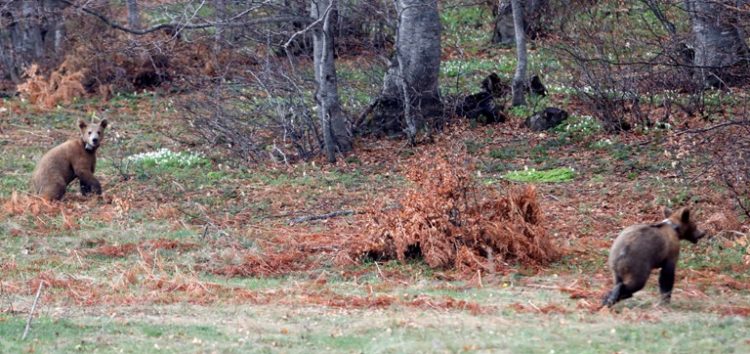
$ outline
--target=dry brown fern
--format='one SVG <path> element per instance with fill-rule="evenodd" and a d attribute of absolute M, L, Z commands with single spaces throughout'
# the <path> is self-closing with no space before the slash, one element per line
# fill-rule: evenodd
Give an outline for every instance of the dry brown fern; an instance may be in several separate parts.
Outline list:
<path fill-rule="evenodd" d="M 437 268 L 455 268 L 461 270 L 472 270 L 481 269 L 494 271 L 505 267 L 511 262 L 533 265 L 545 264 L 559 257 L 559 252 L 553 245 L 547 234 L 535 188 L 531 186 L 513 189 L 504 194 L 475 181 L 472 174 L 473 166 L 466 154 L 457 154 L 434 147 L 409 164 L 406 175 L 415 187 L 406 192 L 400 203 L 402 207 L 396 210 L 371 209 L 366 215 L 368 222 L 364 233 L 348 240 L 338 258 L 339 262 L 356 261 L 368 256 L 380 259 L 395 259 L 404 260 L 413 256 L 421 256 L 429 266 Z"/>
<path fill-rule="evenodd" d="M 69 56 L 64 62 L 47 77 L 41 74 L 40 67 L 36 64 L 32 64 L 24 71 L 27 78 L 25 82 L 19 84 L 17 88 L 20 94 L 27 98 L 31 104 L 39 105 L 45 108 L 51 108 L 62 103 L 67 104 L 71 103 L 74 99 L 82 97 L 86 92 L 82 83 L 86 75 L 86 69 L 77 69 L 73 61 Z"/>

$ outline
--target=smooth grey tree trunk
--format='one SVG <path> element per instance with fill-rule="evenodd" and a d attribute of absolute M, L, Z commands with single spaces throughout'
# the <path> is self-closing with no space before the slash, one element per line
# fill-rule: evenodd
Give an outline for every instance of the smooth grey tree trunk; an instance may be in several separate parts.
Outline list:
<path fill-rule="evenodd" d="M 396 0 L 399 22 L 397 38 L 397 59 L 400 69 L 401 87 L 404 103 L 404 114 L 407 137 L 411 144 L 415 144 L 417 129 L 425 120 L 442 114 L 442 106 L 440 101 L 438 80 L 439 76 L 441 45 L 441 28 L 437 0 Z"/>
<path fill-rule="evenodd" d="M 64 51 L 64 42 L 63 38 L 65 34 L 64 23 L 61 12 L 67 5 L 54 0 L 34 1 L 17 0 L 0 2 L 4 14 L 0 20 L 0 63 L 2 67 L 0 73 L 17 83 L 20 79 L 22 71 L 32 63 L 43 64 L 47 62 L 54 62 L 61 59 Z"/>
<path fill-rule="evenodd" d="M 508 0 L 499 0 L 496 10 L 496 14 L 492 42 L 505 45 L 511 45 L 515 43 L 515 27 L 512 9 L 512 1 Z M 520 0 L 521 5 L 524 9 L 523 27 L 527 37 L 535 38 L 538 32 L 542 31 L 541 24 L 542 15 L 544 11 L 548 6 L 548 0 Z"/>
<path fill-rule="evenodd" d="M 332 20 L 336 12 L 336 0 L 312 0 L 311 7 L 311 16 L 314 21 L 322 21 L 313 30 L 314 62 L 315 78 L 317 85 L 316 98 L 320 123 L 323 131 L 324 147 L 329 162 L 336 162 L 336 152 L 348 152 L 352 147 L 351 135 L 347 127 L 347 123 L 340 105 L 337 83 L 337 77 L 334 59 L 334 42 Z"/>
<path fill-rule="evenodd" d="M 525 95 L 527 71 L 527 54 L 523 16 L 524 10 L 520 0 L 512 0 L 512 10 L 515 28 L 515 38 L 517 58 L 517 63 L 512 85 L 512 105 L 515 106 L 525 105 Z"/>
<path fill-rule="evenodd" d="M 226 4 L 225 0 L 215 0 L 215 19 L 217 23 L 215 28 L 214 43 L 214 53 L 218 53 L 222 46 L 225 39 L 224 23 L 226 20 Z"/>
<path fill-rule="evenodd" d="M 692 31 L 695 37 L 694 48 L 695 52 L 694 63 L 697 76 L 708 86 L 722 86 L 729 79 L 734 75 L 728 69 L 743 62 L 750 63 L 750 51 L 740 30 L 737 20 L 732 11 L 726 5 L 714 0 L 690 0 L 688 4 L 692 26 Z M 749 1 L 732 1 L 730 5 L 740 7 Z M 747 75 L 747 73 L 740 73 L 740 75 Z"/>
<path fill-rule="evenodd" d="M 139 8 L 138 5 L 137 0 L 126 0 L 128 20 L 128 27 L 135 30 L 140 30 L 141 25 Z"/>
<path fill-rule="evenodd" d="M 27 20 L 27 25 L 21 29 L 21 43 L 19 43 L 23 51 L 32 53 L 33 57 L 38 58 L 44 54 L 44 48 L 41 34 L 42 30 L 38 23 L 35 23 L 40 15 L 42 11 L 40 2 L 35 1 L 22 1 L 21 17 Z"/>
<path fill-rule="evenodd" d="M 441 38 L 441 28 L 437 0 L 395 0 L 398 17 L 398 27 L 396 37 L 396 53 L 384 78 L 384 86 L 374 114 L 374 121 L 384 126 L 378 127 L 387 133 L 391 133 L 400 126 L 411 144 L 415 144 L 417 132 L 420 128 L 438 125 L 443 115 L 443 106 L 440 98 L 438 81 L 440 68 Z"/>

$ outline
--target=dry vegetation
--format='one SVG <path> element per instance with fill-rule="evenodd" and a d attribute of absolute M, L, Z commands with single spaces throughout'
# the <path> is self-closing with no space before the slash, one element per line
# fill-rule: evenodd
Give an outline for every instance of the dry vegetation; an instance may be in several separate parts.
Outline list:
<path fill-rule="evenodd" d="M 383 204 L 366 212 L 367 225 L 361 235 L 345 242 L 344 258 L 351 263 L 358 261 L 365 256 L 380 260 L 397 259 L 404 262 L 408 257 L 420 257 L 430 266 L 436 268 L 452 268 L 472 274 L 479 270 L 491 272 L 506 268 L 510 261 L 528 265 L 543 265 L 558 258 L 559 254 L 547 234 L 535 187 L 515 188 L 504 196 L 492 188 L 478 184 L 474 176 L 474 165 L 467 154 L 439 148 L 428 148 L 405 167 L 407 179 L 415 186 L 406 192 L 398 207 L 387 210 Z"/>
<path fill-rule="evenodd" d="M 190 42 L 160 32 L 140 38 L 153 47 L 134 47 L 126 35 L 109 33 L 100 42 L 83 40 L 103 27 L 87 20 L 75 36 L 75 54 L 45 74 L 32 65 L 19 89 L 26 100 L 3 100 L 0 112 L 0 310 L 0 342 L 15 350 L 117 350 L 230 351 L 517 351 L 552 350 L 578 352 L 724 350 L 747 351 L 750 341 L 750 260 L 747 123 L 721 125 L 747 116 L 747 87 L 715 92 L 718 103 L 706 99 L 703 108 L 719 110 L 712 120 L 657 102 L 640 102 L 639 109 L 664 119 L 669 128 L 639 126 L 631 102 L 618 102 L 634 129 L 614 135 L 586 117 L 598 114 L 590 98 L 555 89 L 533 106 L 564 106 L 573 118 L 560 129 L 536 134 L 520 126 L 532 107 L 509 110 L 507 123 L 486 127 L 455 119 L 429 142 L 410 148 L 398 139 L 357 138 L 354 152 L 332 166 L 317 156 L 316 133 L 304 127 L 311 119 L 305 81 L 267 78 L 265 87 L 248 77 L 236 91 L 219 78 L 238 77 L 245 66 L 272 76 L 289 68 L 285 58 L 261 68 L 266 51 L 236 56 L 230 49 L 217 53 L 205 38 Z M 611 281 L 605 262 L 612 239 L 626 225 L 660 220 L 663 206 L 691 206 L 700 225 L 712 236 L 696 246 L 683 245 L 672 308 L 655 308 L 657 281 L 613 312 L 601 310 L 600 301 Z M 28 194 L 25 185 L 40 154 L 73 134 L 75 117 L 103 110 L 113 124 L 104 141 L 97 167 L 106 192 L 99 198 L 82 198 L 73 185 L 62 202 L 48 203 Z M 452 44 L 444 46 L 445 60 L 479 66 L 489 60 L 507 61 L 514 51 L 503 48 L 465 48 Z M 346 55 L 337 58 L 340 71 L 357 94 L 367 96 L 374 85 L 362 76 L 363 58 Z M 543 171 L 567 167 L 575 176 L 557 183 L 516 183 L 504 177 L 511 171 Z M 162 148 L 177 152 L 199 152 L 196 164 L 134 162 L 130 158 Z M 15 341 L 41 282 L 45 284 L 33 333 L 38 342 Z M 550 70 L 550 87 L 564 84 L 557 61 L 541 46 L 531 53 L 540 70 Z M 463 90 L 489 73 L 479 69 L 445 79 Z M 291 219 L 337 212 L 336 216 L 294 223 Z M 275 115 L 241 126 L 232 124 L 270 112 Z M 227 131 L 202 135 L 213 121 Z"/>

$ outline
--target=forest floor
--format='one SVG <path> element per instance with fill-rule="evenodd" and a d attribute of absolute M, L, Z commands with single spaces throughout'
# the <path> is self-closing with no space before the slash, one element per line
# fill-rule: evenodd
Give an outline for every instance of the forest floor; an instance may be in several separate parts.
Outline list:
<path fill-rule="evenodd" d="M 139 164 L 123 167 L 121 156 L 163 148 L 181 149 L 160 132 L 168 122 L 149 119 L 155 101 L 136 97 L 108 102 L 112 124 L 101 151 L 97 174 L 104 184 L 104 198 L 81 198 L 73 185 L 61 203 L 46 204 L 28 196 L 26 186 L 35 162 L 46 149 L 75 134 L 70 122 L 85 110 L 72 108 L 41 112 L 18 101 L 4 102 L 10 113 L 2 126 L 0 252 L 0 346 L 5 351 L 66 352 L 76 350 L 107 352 L 163 351 L 216 352 L 238 351 L 435 352 L 485 351 L 494 352 L 742 352 L 750 350 L 750 301 L 748 223 L 738 218 L 721 188 L 701 182 L 681 182 L 662 146 L 669 132 L 627 133 L 613 137 L 599 131 L 565 129 L 539 134 L 518 127 L 519 119 L 495 126 L 452 125 L 434 144 L 460 148 L 476 159 L 477 179 L 490 188 L 506 189 L 518 184 L 504 177 L 509 170 L 571 168 L 573 179 L 550 183 L 535 183 L 550 237 L 564 255 L 559 261 L 539 269 L 513 265 L 500 272 L 470 274 L 433 270 L 421 261 L 368 262 L 344 267 L 334 263 L 339 238 L 364 229 L 361 214 L 289 225 L 291 218 L 348 209 L 363 210 L 375 200 L 394 201 L 411 187 L 402 174 L 424 147 L 409 148 L 399 140 L 360 140 L 353 155 L 335 165 L 306 161 L 294 165 L 232 166 L 196 154 L 194 163 Z M 605 262 L 611 241 L 626 224 L 660 221 L 662 205 L 694 205 L 696 218 L 713 236 L 695 245 L 684 243 L 671 307 L 659 307 L 655 275 L 645 290 L 609 311 L 598 306 L 611 281 Z M 28 339 L 20 340 L 32 302 L 42 280 L 44 285 Z"/>

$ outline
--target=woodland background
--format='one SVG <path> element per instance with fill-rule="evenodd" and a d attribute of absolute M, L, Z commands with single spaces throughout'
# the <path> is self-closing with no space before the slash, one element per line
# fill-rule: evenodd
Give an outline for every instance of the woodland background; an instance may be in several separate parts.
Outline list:
<path fill-rule="evenodd" d="M 749 324 L 750 102 L 750 1 L 650 1 L 520 0 L 495 2 L 451 0 L 342 1 L 54 0 L 27 1 L 3 0 L 0 9 L 0 347 L 12 351 L 71 351 L 310 352 L 392 352 L 419 351 L 564 352 L 747 351 L 750 346 Z M 658 308 L 656 282 L 612 311 L 600 310 L 601 299 L 611 282 L 605 259 L 613 238 L 628 224 L 661 220 L 664 207 L 688 206 L 710 237 L 697 245 L 683 245 L 672 306 Z M 76 134 L 75 119 L 106 119 L 110 121 L 96 169 L 105 191 L 101 198 L 82 198 L 73 183 L 62 202 L 46 203 L 28 194 L 29 176 L 42 153 Z"/>

